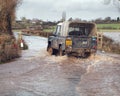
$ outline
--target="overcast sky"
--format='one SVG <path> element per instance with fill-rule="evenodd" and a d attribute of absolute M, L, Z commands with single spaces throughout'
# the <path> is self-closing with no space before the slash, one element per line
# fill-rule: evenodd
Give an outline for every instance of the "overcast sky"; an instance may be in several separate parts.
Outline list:
<path fill-rule="evenodd" d="M 103 0 L 23 0 L 23 1 L 22 5 L 18 8 L 17 13 L 17 19 L 20 19 L 21 17 L 25 17 L 30 19 L 35 18 L 41 19 L 47 21 L 47 20 L 54 21 L 60 20 L 62 16 L 62 12 L 65 11 L 67 16 L 67 19 L 71 18 L 69 17 L 76 18 L 80 18 L 85 20 L 89 20 L 101 17 L 104 18 L 108 16 L 113 17 L 111 18 L 115 18 L 119 16 L 120 16 L 120 13 L 116 7 L 116 6 L 111 3 L 109 5 L 105 5 L 103 2 Z"/>

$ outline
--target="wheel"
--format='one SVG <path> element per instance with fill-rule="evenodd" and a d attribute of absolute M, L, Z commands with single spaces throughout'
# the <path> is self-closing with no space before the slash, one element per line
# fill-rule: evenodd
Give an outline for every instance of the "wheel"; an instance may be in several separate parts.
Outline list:
<path fill-rule="evenodd" d="M 86 58 L 90 56 L 90 52 L 84 52 L 82 55 L 83 58 Z"/>
<path fill-rule="evenodd" d="M 83 57 L 81 58 L 85 58 L 86 57 L 86 53 L 84 51 L 81 56 Z"/>
<path fill-rule="evenodd" d="M 50 46 L 48 46 L 47 50 L 49 54 L 49 55 L 53 55 L 53 48 Z"/>
<path fill-rule="evenodd" d="M 59 49 L 58 55 L 61 56 L 63 56 L 62 46 L 60 46 Z"/>

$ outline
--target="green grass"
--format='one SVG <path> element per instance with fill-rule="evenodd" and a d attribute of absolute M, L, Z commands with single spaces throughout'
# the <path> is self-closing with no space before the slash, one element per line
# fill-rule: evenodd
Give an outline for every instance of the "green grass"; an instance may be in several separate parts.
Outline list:
<path fill-rule="evenodd" d="M 21 32 L 21 30 L 11 30 L 14 32 Z"/>
<path fill-rule="evenodd" d="M 56 27 L 57 26 L 52 26 L 52 28 L 48 29 L 43 29 L 44 32 L 54 32 Z"/>
<path fill-rule="evenodd" d="M 55 30 L 51 29 L 43 29 L 44 32 L 53 32 Z"/>
<path fill-rule="evenodd" d="M 120 32 L 120 30 L 116 30 L 104 29 L 98 29 L 98 32 Z"/>
<path fill-rule="evenodd" d="M 110 30 L 120 30 L 120 24 L 97 24 L 97 28 L 99 29 Z"/>

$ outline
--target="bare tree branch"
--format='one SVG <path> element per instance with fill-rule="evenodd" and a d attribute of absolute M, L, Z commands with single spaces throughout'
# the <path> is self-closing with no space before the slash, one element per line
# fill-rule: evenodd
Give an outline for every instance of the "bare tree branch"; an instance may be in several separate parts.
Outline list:
<path fill-rule="evenodd" d="M 0 0 L 0 32 L 2 32 L 7 33 L 12 35 L 12 27 L 11 29 L 12 25 L 12 22 L 15 18 L 16 9 L 17 7 L 21 2 L 21 0 Z"/>
<path fill-rule="evenodd" d="M 106 5 L 111 3 L 111 0 L 104 0 L 104 4 L 106 4 Z"/>
<path fill-rule="evenodd" d="M 104 0 L 104 4 L 109 5 L 107 4 L 113 3 L 118 9 L 120 12 L 120 0 Z"/>

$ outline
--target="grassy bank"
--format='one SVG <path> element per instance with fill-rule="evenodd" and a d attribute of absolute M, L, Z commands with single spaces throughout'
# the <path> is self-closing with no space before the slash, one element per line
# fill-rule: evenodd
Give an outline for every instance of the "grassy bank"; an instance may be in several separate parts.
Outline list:
<path fill-rule="evenodd" d="M 111 38 L 104 36 L 103 37 L 103 46 L 102 50 L 104 50 L 104 51 L 113 53 L 120 54 L 120 44 L 119 43 L 115 43 Z"/>
<path fill-rule="evenodd" d="M 98 29 L 98 32 L 120 32 L 120 30 L 116 30 L 104 29 Z"/>
<path fill-rule="evenodd" d="M 101 30 L 105 31 L 103 30 L 107 31 L 105 30 L 110 31 L 116 31 L 114 30 L 120 31 L 120 24 L 118 23 L 116 24 L 97 24 L 97 28 L 100 30 Z"/>
<path fill-rule="evenodd" d="M 0 34 L 0 63 L 6 62 L 11 60 L 20 56 L 21 52 L 21 51 L 18 45 L 17 41 L 13 36 L 6 34 Z"/>
<path fill-rule="evenodd" d="M 43 32 L 54 32 L 56 28 L 56 26 L 52 26 L 51 28 L 47 28 L 43 29 Z"/>
<path fill-rule="evenodd" d="M 11 30 L 14 32 L 21 32 L 21 30 L 17 29 L 19 30 Z"/>
<path fill-rule="evenodd" d="M 53 29 L 44 29 L 43 32 L 53 32 L 55 30 Z"/>

